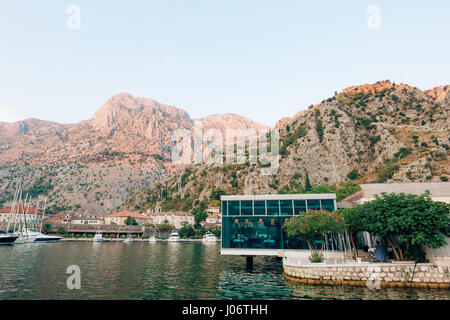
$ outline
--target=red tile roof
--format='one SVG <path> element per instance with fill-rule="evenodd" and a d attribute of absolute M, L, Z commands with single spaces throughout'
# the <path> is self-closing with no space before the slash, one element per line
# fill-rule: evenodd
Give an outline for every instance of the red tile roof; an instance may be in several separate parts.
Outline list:
<path fill-rule="evenodd" d="M 154 216 L 169 216 L 173 215 L 182 216 L 193 216 L 193 214 L 186 212 L 159 212 L 151 214 Z"/>
<path fill-rule="evenodd" d="M 349 201 L 354 202 L 359 200 L 364 197 L 364 192 L 362 191 L 360 191 L 354 194 L 349 196 L 342 201 Z"/>
<path fill-rule="evenodd" d="M 126 217 L 124 218 L 131 217 L 137 219 L 150 219 L 148 216 L 135 212 L 121 211 L 123 212 L 114 213 L 106 216 L 105 218 L 108 217 Z"/>
<path fill-rule="evenodd" d="M 28 210 L 28 214 L 36 214 L 43 215 L 43 212 L 37 210 L 33 208 L 31 208 L 27 209 L 25 206 L 25 213 Z M 1 210 L 0 208 L 0 213 L 9 213 L 11 212 L 11 208 L 2 208 Z M 22 206 L 19 208 L 19 212 L 22 213 L 24 208 Z"/>

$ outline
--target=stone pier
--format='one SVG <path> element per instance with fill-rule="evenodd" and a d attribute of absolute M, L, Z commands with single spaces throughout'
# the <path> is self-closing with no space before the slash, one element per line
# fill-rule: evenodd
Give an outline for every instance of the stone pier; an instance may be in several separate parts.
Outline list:
<path fill-rule="evenodd" d="M 450 289 L 450 266 L 441 266 L 429 263 L 422 263 L 418 264 L 410 263 L 371 263 L 363 262 L 359 264 L 355 262 L 345 264 L 305 263 L 301 264 L 295 263 L 289 263 L 289 259 L 284 259 L 283 262 L 284 275 L 286 279 L 300 283 L 326 285 L 346 285 L 372 287 L 414 287 L 444 289 Z"/>

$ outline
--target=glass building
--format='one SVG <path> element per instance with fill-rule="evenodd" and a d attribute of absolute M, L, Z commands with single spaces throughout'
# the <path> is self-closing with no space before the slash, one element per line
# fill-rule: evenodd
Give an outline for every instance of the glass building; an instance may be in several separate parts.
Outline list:
<path fill-rule="evenodd" d="M 289 218 L 307 210 L 326 210 L 331 212 L 336 210 L 336 194 L 286 194 L 284 195 L 233 195 L 221 196 L 222 216 L 222 254 L 237 255 L 279 255 L 278 250 L 289 249 L 308 249 L 306 242 L 302 240 L 294 239 L 290 239 L 284 231 L 282 227 L 283 223 Z"/>

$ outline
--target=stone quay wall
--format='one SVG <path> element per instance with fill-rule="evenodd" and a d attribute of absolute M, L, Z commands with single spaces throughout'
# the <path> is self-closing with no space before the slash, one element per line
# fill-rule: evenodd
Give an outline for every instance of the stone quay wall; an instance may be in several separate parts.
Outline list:
<path fill-rule="evenodd" d="M 289 280 L 306 284 L 348 285 L 357 286 L 363 286 L 371 288 L 390 287 L 414 287 L 444 289 L 450 289 L 450 266 L 439 266 L 428 263 L 419 264 L 409 263 L 352 263 L 340 265 L 331 265 L 323 263 L 313 264 L 291 265 L 283 263 L 284 274 L 285 278 Z"/>

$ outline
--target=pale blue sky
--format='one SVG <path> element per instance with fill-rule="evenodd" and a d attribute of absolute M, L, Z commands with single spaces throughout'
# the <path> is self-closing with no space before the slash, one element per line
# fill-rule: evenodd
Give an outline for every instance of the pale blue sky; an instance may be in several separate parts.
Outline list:
<path fill-rule="evenodd" d="M 125 91 L 137 96 L 151 97 L 161 102 L 183 108 L 195 118 L 214 113 L 237 113 L 272 126 L 279 118 L 292 115 L 311 104 L 317 103 L 348 86 L 388 79 L 413 85 L 423 89 L 450 83 L 450 18 L 450 0 L 418 1 L 378 1 L 220 0 L 178 0 L 138 1 L 62 0 L 22 1 L 2 1 L 0 9 L 0 121 L 31 117 L 67 123 L 88 119 L 110 96 Z M 68 30 L 66 8 L 73 3 L 81 8 L 81 30 Z M 369 30 L 366 25 L 368 5 L 378 5 L 381 10 L 381 30 Z"/>

